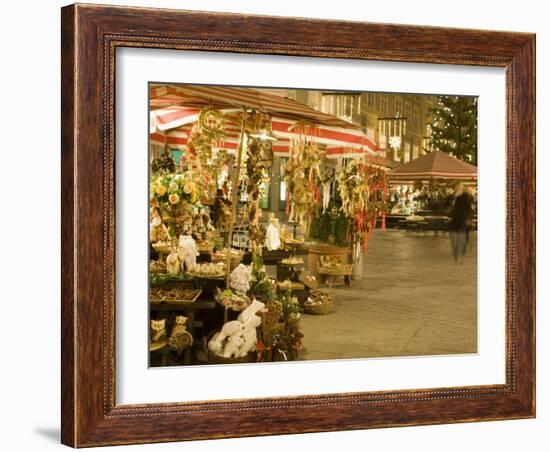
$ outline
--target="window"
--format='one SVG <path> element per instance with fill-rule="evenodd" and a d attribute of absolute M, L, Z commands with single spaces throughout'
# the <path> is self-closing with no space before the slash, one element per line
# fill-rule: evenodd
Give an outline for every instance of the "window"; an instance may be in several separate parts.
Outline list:
<path fill-rule="evenodd" d="M 381 149 L 385 149 L 387 148 L 386 137 L 385 135 L 379 134 L 378 144 Z"/>
<path fill-rule="evenodd" d="M 403 163 L 406 163 L 410 161 L 411 151 L 411 143 L 408 141 L 406 141 L 404 145 L 404 152 L 403 159 Z"/>
<path fill-rule="evenodd" d="M 388 100 L 387 94 L 380 94 L 379 103 L 380 101 L 380 112 L 383 114 L 387 114 L 388 104 Z"/>
<path fill-rule="evenodd" d="M 403 116 L 403 101 L 401 98 L 397 97 L 396 96 L 395 103 L 395 115 L 396 117 L 400 117 Z"/>
<path fill-rule="evenodd" d="M 418 130 L 420 127 L 420 119 L 419 109 L 418 105 L 414 105 L 412 110 L 411 125 L 412 125 L 414 129 Z"/>
<path fill-rule="evenodd" d="M 374 108 L 375 106 L 375 94 L 373 93 L 367 93 L 366 97 L 367 103 L 367 107 L 370 108 Z"/>
<path fill-rule="evenodd" d="M 407 118 L 407 121 L 411 121 L 412 117 L 412 110 L 411 103 L 407 102 L 405 105 L 404 112 L 404 117 Z"/>
<path fill-rule="evenodd" d="M 359 96 L 346 94 L 336 94 L 328 93 L 323 95 L 321 105 L 322 111 L 349 121 L 352 121 L 354 113 L 360 114 L 360 107 Z"/>
<path fill-rule="evenodd" d="M 354 100 L 354 96 L 345 95 L 340 97 L 343 102 L 342 115 L 344 118 L 348 118 L 351 119 L 352 115 Z"/>
<path fill-rule="evenodd" d="M 414 159 L 418 158 L 419 154 L 419 145 L 417 144 L 413 144 L 412 155 L 412 159 Z"/>

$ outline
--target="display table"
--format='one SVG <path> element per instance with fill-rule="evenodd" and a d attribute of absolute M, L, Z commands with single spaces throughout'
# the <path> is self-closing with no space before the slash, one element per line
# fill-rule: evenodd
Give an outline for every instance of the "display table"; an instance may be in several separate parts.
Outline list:
<path fill-rule="evenodd" d="M 342 276 L 344 280 L 344 284 L 351 288 L 351 278 L 353 271 L 351 264 L 348 268 L 341 269 L 343 268 L 334 269 L 330 268 L 322 267 L 318 270 L 319 274 L 322 279 L 322 283 L 326 283 L 329 287 L 333 287 L 334 283 L 334 279 L 337 277 Z"/>
<path fill-rule="evenodd" d="M 201 339 L 196 337 L 196 329 L 203 328 L 203 322 L 195 320 L 195 315 L 197 311 L 206 310 L 211 310 L 216 308 L 217 304 L 214 300 L 203 300 L 190 303 L 182 304 L 174 304 L 160 303 L 150 304 L 150 311 L 153 312 L 184 312 L 187 318 L 187 330 L 193 337 L 194 342 L 199 343 Z M 184 349 L 184 364 L 191 364 L 193 346 Z M 162 357 L 163 362 L 166 362 L 166 356 Z"/>
<path fill-rule="evenodd" d="M 308 269 L 310 273 L 317 276 L 318 275 L 319 261 L 320 257 L 325 256 L 337 258 L 341 263 L 348 263 L 349 259 L 350 247 L 342 247 L 320 243 L 316 243 L 314 244 L 310 244 L 308 248 L 309 255 L 308 256 Z"/>
<path fill-rule="evenodd" d="M 405 229 L 409 231 L 419 231 L 427 229 L 426 227 L 429 225 L 429 222 L 425 220 L 411 220 L 406 219 L 402 220 L 399 220 L 399 224 L 401 225 L 403 229 Z"/>

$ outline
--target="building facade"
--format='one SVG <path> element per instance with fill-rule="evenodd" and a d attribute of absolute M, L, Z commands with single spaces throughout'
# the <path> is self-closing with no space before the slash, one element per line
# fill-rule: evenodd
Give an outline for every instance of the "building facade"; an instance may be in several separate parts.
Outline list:
<path fill-rule="evenodd" d="M 361 127 L 366 134 L 375 142 L 380 149 L 386 152 L 386 157 L 394 162 L 405 163 L 416 158 L 430 150 L 429 138 L 431 131 L 431 109 L 437 104 L 437 96 L 374 92 L 350 93 L 323 91 L 295 90 L 288 90 L 283 93 L 277 89 L 281 95 L 285 95 L 311 107 L 353 123 Z"/>

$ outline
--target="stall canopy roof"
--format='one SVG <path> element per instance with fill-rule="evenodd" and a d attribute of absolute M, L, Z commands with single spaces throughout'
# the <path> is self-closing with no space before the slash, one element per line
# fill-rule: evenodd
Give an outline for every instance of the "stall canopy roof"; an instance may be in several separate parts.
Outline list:
<path fill-rule="evenodd" d="M 378 149 L 375 143 L 357 126 L 341 119 L 316 110 L 290 99 L 248 88 L 209 86 L 163 85 L 155 84 L 150 86 L 150 130 L 152 143 L 167 144 L 177 147 L 185 146 L 192 125 L 196 122 L 202 108 L 209 106 L 220 109 L 226 115 L 226 137 L 220 147 L 232 150 L 237 148 L 240 131 L 240 118 L 243 108 L 261 109 L 271 114 L 273 132 L 277 140 L 272 147 L 275 153 L 284 154 L 288 153 L 291 138 L 304 128 L 299 126 L 305 121 L 311 124 L 311 133 L 317 142 L 327 146 L 327 158 L 358 157 L 366 155 L 378 155 Z"/>
<path fill-rule="evenodd" d="M 438 151 L 433 151 L 414 160 L 390 172 L 390 180 L 415 180 L 438 179 L 472 180 L 477 179 L 477 168 L 446 153 Z"/>
<path fill-rule="evenodd" d="M 269 93 L 265 93 L 251 88 L 245 88 L 218 86 L 157 85 L 153 84 L 150 89 L 150 101 L 151 109 L 154 110 L 181 105 L 189 107 L 197 107 L 212 106 L 216 108 L 224 109 L 233 107 L 240 110 L 244 107 L 264 110 L 271 114 L 299 120 L 305 119 L 318 124 L 353 129 L 357 129 L 357 126 L 339 118 L 314 109 L 293 100 Z"/>

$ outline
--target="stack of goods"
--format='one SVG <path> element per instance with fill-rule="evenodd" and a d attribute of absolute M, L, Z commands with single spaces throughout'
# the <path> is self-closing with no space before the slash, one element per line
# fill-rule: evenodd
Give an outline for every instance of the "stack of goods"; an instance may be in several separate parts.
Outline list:
<path fill-rule="evenodd" d="M 280 290 L 289 290 L 293 292 L 294 291 L 301 291 L 305 290 L 305 286 L 303 283 L 289 280 L 285 280 L 284 282 L 278 282 L 276 287 Z"/>
<path fill-rule="evenodd" d="M 293 256 L 294 257 L 285 258 L 281 260 L 281 264 L 291 266 L 303 265 L 304 264 L 304 260 L 301 258 Z"/>
<path fill-rule="evenodd" d="M 218 263 L 196 264 L 189 269 L 188 274 L 194 277 L 206 279 L 217 279 L 225 277 L 225 266 L 223 262 Z"/>
<path fill-rule="evenodd" d="M 425 217 L 413 214 L 406 217 L 406 221 L 413 222 L 420 222 L 425 220 Z"/>
<path fill-rule="evenodd" d="M 316 277 L 305 271 L 304 271 L 300 273 L 299 277 L 299 281 L 305 285 L 308 289 L 314 290 L 318 288 L 318 281 Z"/>
<path fill-rule="evenodd" d="M 230 264 L 230 268 L 233 269 L 239 265 L 244 255 L 244 251 L 232 248 L 225 248 L 215 252 L 212 256 L 212 262 L 216 263 L 221 262 L 227 263 L 228 257 L 229 252 Z"/>
<path fill-rule="evenodd" d="M 346 275 L 351 274 L 352 270 L 352 264 L 347 264 L 340 261 L 338 257 L 330 256 L 320 256 L 320 262 L 319 273 L 329 275 Z"/>
<path fill-rule="evenodd" d="M 159 253 L 169 253 L 173 246 L 173 243 L 170 241 L 158 241 L 152 244 L 153 249 Z"/>
<path fill-rule="evenodd" d="M 191 276 L 186 274 L 175 274 L 159 272 L 150 272 L 150 280 L 151 286 L 160 286 L 166 283 L 171 282 L 176 282 L 181 283 L 187 287 L 191 287 L 193 280 Z"/>
<path fill-rule="evenodd" d="M 197 241 L 197 243 L 198 251 L 202 253 L 212 253 L 214 249 L 214 243 L 210 241 Z"/>
<path fill-rule="evenodd" d="M 218 288 L 217 289 L 215 297 L 216 301 L 220 304 L 226 309 L 228 309 L 239 312 L 247 308 L 251 303 L 251 299 L 245 294 L 236 292 L 230 289 L 222 290 Z"/>
<path fill-rule="evenodd" d="M 281 233 L 281 237 L 280 237 L 283 244 L 284 248 L 288 249 L 289 248 L 295 248 L 300 246 L 304 244 L 304 240 L 297 239 L 293 237 L 292 233 L 285 228 L 286 229 L 282 229 Z"/>
<path fill-rule="evenodd" d="M 294 283 L 298 283 L 300 274 L 302 270 L 304 264 L 304 260 L 300 257 L 292 256 L 293 257 L 283 258 L 277 266 L 277 278 L 280 282 L 288 279 Z M 303 286 L 300 282 L 299 286 Z"/>
<path fill-rule="evenodd" d="M 170 304 L 193 303 L 198 298 L 201 293 L 201 289 L 190 289 L 178 287 L 177 287 L 167 289 L 163 288 L 150 288 L 150 302 L 153 303 L 163 303 L 162 302 Z"/>
<path fill-rule="evenodd" d="M 307 300 L 303 304 L 304 313 L 305 312 L 309 314 L 320 315 L 327 314 L 333 312 L 334 308 L 334 303 L 332 297 L 328 293 L 318 290 L 312 290 Z"/>
<path fill-rule="evenodd" d="M 166 273 L 167 268 L 166 267 L 166 263 L 161 261 L 157 261 L 151 260 L 150 263 L 149 269 L 150 273 Z"/>

